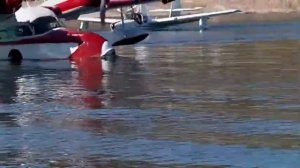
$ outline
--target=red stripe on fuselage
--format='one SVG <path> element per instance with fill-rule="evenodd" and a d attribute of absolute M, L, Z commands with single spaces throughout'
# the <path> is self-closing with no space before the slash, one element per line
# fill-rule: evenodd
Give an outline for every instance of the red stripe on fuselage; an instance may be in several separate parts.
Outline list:
<path fill-rule="evenodd" d="M 80 37 L 80 35 L 83 33 L 77 33 L 67 31 L 64 29 L 61 29 L 57 30 L 53 30 L 49 32 L 42 35 L 29 36 L 25 36 L 20 39 L 15 41 L 1 42 L 0 41 L 0 46 L 3 45 L 17 45 L 28 44 L 47 43 L 77 43 L 79 44 L 83 42 Z"/>

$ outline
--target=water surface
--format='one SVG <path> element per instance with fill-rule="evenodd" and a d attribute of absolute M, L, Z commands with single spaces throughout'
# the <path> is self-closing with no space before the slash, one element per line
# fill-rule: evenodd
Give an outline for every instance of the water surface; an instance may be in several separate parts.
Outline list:
<path fill-rule="evenodd" d="M 98 70 L 99 62 L 93 61 L 82 67 L 66 61 L 38 62 L 25 61 L 21 66 L 14 66 L 2 61 L 0 68 L 0 165 L 6 167 L 235 167 L 247 168 L 252 167 L 283 167 L 296 168 L 300 166 L 300 107 L 299 96 L 300 76 L 299 22 L 285 23 L 244 25 L 216 25 L 202 34 L 195 30 L 161 31 L 152 33 L 147 41 L 135 46 L 117 48 L 120 57 L 113 67 L 112 71 L 102 75 Z"/>

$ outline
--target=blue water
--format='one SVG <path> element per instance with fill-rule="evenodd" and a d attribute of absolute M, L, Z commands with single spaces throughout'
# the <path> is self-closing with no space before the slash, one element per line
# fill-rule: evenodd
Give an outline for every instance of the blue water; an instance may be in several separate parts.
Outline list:
<path fill-rule="evenodd" d="M 120 57 L 104 75 L 96 70 L 100 63 L 98 59 L 83 66 L 65 60 L 44 62 L 40 61 L 24 61 L 21 66 L 11 65 L 4 61 L 0 63 L 0 166 L 5 167 L 222 167 L 245 168 L 259 167 L 270 168 L 300 168 L 300 120 L 299 89 L 300 85 L 299 74 L 300 70 L 299 29 L 300 24 L 296 22 L 288 23 L 213 25 L 207 32 L 200 33 L 194 28 L 186 30 L 168 31 L 164 30 L 151 33 L 149 39 L 138 45 L 116 48 Z"/>

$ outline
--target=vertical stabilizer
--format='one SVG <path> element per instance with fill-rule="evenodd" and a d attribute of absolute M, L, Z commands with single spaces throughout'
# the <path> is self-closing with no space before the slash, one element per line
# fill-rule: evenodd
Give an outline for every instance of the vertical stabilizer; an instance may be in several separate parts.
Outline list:
<path fill-rule="evenodd" d="M 178 10 L 177 12 L 176 9 L 181 9 L 182 8 L 181 1 L 182 0 L 174 0 L 176 1 L 172 2 L 169 16 L 170 17 L 180 16 L 181 14 L 182 13 Z"/>

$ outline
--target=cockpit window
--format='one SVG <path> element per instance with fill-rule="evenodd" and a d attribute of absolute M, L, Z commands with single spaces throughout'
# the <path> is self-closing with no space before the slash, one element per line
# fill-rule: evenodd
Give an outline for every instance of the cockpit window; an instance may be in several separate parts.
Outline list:
<path fill-rule="evenodd" d="M 15 32 L 16 36 L 20 37 L 23 36 L 29 36 L 33 35 L 31 29 L 30 30 L 29 26 L 25 25 L 21 25 L 16 27 Z"/>
<path fill-rule="evenodd" d="M 58 27 L 62 27 L 62 26 L 58 21 L 57 19 L 51 16 L 46 16 L 48 17 L 42 17 L 37 19 L 31 23 L 35 31 L 35 34 L 42 34 L 47 32 L 53 29 Z"/>
<path fill-rule="evenodd" d="M 30 36 L 34 35 L 33 32 L 32 26 L 28 23 L 17 23 L 19 24 L 5 26 L 1 27 L 0 28 L 0 41 L 10 41 L 15 40 L 19 38 Z"/>
<path fill-rule="evenodd" d="M 7 30 L 3 29 L 1 30 L 0 31 L 0 41 L 3 40 L 7 39 L 8 37 L 8 35 Z"/>
<path fill-rule="evenodd" d="M 10 41 L 17 38 L 26 36 L 30 36 L 33 35 L 32 31 L 29 26 L 30 25 L 15 25 L 13 26 L 9 26 L 5 28 L 0 29 L 0 41 Z"/>

